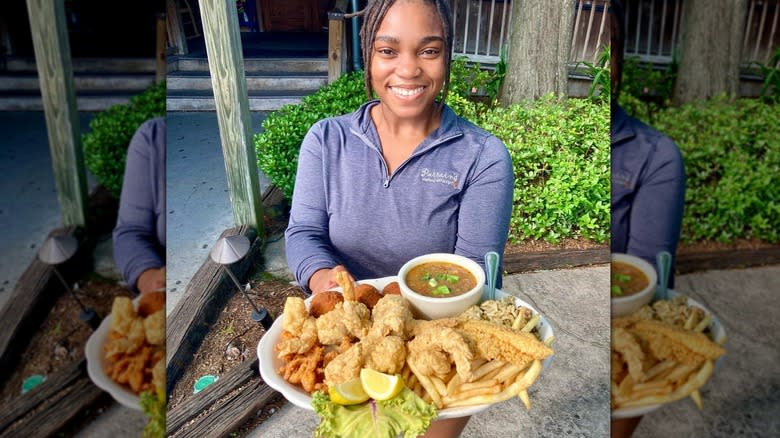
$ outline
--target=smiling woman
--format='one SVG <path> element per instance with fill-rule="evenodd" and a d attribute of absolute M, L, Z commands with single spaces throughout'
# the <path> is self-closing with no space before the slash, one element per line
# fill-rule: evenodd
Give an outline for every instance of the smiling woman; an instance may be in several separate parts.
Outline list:
<path fill-rule="evenodd" d="M 335 273 L 345 270 L 357 280 L 394 276 L 407 261 L 424 254 L 439 253 L 461 254 L 483 266 L 483 255 L 491 250 L 503 255 L 511 213 L 514 178 L 511 160 L 505 145 L 495 136 L 461 118 L 446 105 L 452 46 L 451 10 L 447 0 L 379 0 L 368 3 L 361 32 L 362 50 L 366 61 L 365 82 L 370 101 L 351 114 L 322 120 L 312 126 L 301 145 L 288 229 L 285 236 L 288 265 L 305 291 L 317 294 L 337 286 Z M 469 417 L 434 422 L 426 436 L 459 436 Z"/>

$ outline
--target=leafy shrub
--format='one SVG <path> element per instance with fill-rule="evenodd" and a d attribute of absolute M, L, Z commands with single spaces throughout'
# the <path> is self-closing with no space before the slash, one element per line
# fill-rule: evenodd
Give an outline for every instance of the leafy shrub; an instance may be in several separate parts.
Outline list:
<path fill-rule="evenodd" d="M 502 48 L 499 62 L 496 65 L 494 70 L 482 69 L 479 63 L 473 63 L 469 64 L 468 58 L 461 56 L 454 58 L 451 63 L 450 72 L 450 84 L 449 95 L 455 94 L 465 99 L 474 99 L 483 95 L 490 105 L 495 105 L 502 84 L 505 76 L 506 66 L 504 51 Z"/>
<path fill-rule="evenodd" d="M 624 60 L 623 66 L 621 87 L 619 99 L 620 104 L 628 113 L 645 120 L 652 121 L 655 113 L 662 109 L 670 106 L 671 102 L 674 84 L 679 66 L 674 53 L 672 62 L 664 67 L 657 67 L 650 63 L 644 63 L 634 56 Z"/>
<path fill-rule="evenodd" d="M 596 103 L 586 99 L 559 100 L 549 95 L 535 101 L 525 101 L 507 108 L 497 107 L 485 114 L 479 124 L 502 140 L 506 144 L 512 158 L 515 174 L 514 204 L 510 227 L 510 240 L 514 242 L 525 239 L 541 239 L 556 244 L 561 238 L 582 237 L 598 242 L 605 242 L 609 235 L 610 212 L 609 103 Z"/>
<path fill-rule="evenodd" d="M 597 102 L 609 101 L 611 84 L 610 73 L 610 46 L 606 45 L 602 50 L 597 61 L 593 63 L 582 61 L 578 63 L 578 68 L 580 64 L 585 65 L 584 73 L 591 78 L 591 85 L 588 92 L 588 98 Z"/>
<path fill-rule="evenodd" d="M 678 108 L 670 107 L 658 113 L 654 126 L 674 140 L 680 148 L 684 158 L 687 180 L 686 199 L 681 240 L 688 242 L 713 239 L 726 243 L 742 238 L 760 239 L 774 243 L 780 241 L 780 105 L 764 103 L 756 99 L 741 99 L 731 102 L 724 95 L 705 102 L 691 103 Z"/>
<path fill-rule="evenodd" d="M 489 74 L 474 79 L 477 73 L 457 59 L 453 68 L 451 91 L 447 103 L 456 113 L 493 133 L 508 146 L 515 168 L 514 212 L 510 228 L 510 240 L 515 241 L 526 239 L 542 239 L 555 243 L 562 238 L 579 236 L 599 242 L 605 242 L 609 232 L 609 102 L 598 103 L 580 99 L 559 100 L 551 96 L 514 105 L 508 109 L 470 100 L 471 80 L 483 81 Z M 353 111 L 366 101 L 362 72 L 355 72 L 344 76 L 305 99 L 301 104 L 287 106 L 269 115 L 263 123 L 263 132 L 254 137 L 260 170 L 291 200 L 301 141 L 312 124 L 321 119 Z"/>
<path fill-rule="evenodd" d="M 269 115 L 262 123 L 263 133 L 254 135 L 254 141 L 259 167 L 284 194 L 287 199 L 291 199 L 297 167 L 298 155 L 303 138 L 313 124 L 321 119 L 348 113 L 356 110 L 359 106 L 367 101 L 362 71 L 357 71 L 342 76 L 331 84 L 323 87 L 315 93 L 304 98 L 301 104 L 287 105 Z"/>
<path fill-rule="evenodd" d="M 769 62 L 766 65 L 759 62 L 752 63 L 760 70 L 762 76 L 764 77 L 764 82 L 760 91 L 761 98 L 770 103 L 780 103 L 780 68 L 776 67 L 780 64 L 780 46 L 775 51 Z"/>
<path fill-rule="evenodd" d="M 128 104 L 113 106 L 104 111 L 99 112 L 90 122 L 90 131 L 82 135 L 82 141 L 85 163 L 101 185 L 119 199 L 121 192 L 127 151 L 130 140 L 140 125 L 148 119 L 165 115 L 166 107 L 165 96 L 166 90 L 165 83 L 161 82 L 152 86 L 143 92 L 131 98 Z"/>

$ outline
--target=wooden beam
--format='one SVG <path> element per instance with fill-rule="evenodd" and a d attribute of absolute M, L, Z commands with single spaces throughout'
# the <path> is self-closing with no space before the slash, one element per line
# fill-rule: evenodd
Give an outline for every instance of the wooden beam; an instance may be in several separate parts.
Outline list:
<path fill-rule="evenodd" d="M 610 263 L 610 250 L 607 246 L 600 248 L 581 250 L 557 250 L 519 253 L 505 253 L 503 265 L 504 271 L 508 274 L 513 274 L 532 271 L 555 269 L 596 264 Z"/>
<path fill-rule="evenodd" d="M 175 437 L 225 436 L 239 427 L 253 415 L 277 393 L 265 384 L 259 376 L 258 360 L 255 356 L 238 365 L 196 396 L 192 396 L 182 403 L 169 411 L 167 417 L 167 435 Z M 241 387 L 241 392 L 235 391 Z M 205 412 L 209 413 L 201 416 Z"/>
<path fill-rule="evenodd" d="M 81 412 L 94 401 L 104 392 L 92 383 L 86 372 L 86 362 L 83 358 L 81 361 L 72 363 L 55 372 L 50 378 L 0 412 L 0 436 L 52 436 L 75 416 Z"/>
<path fill-rule="evenodd" d="M 45 0 L 27 0 L 27 4 L 42 99 L 46 119 L 57 193 L 64 225 L 86 226 L 87 185 L 80 134 L 80 127 L 73 82 L 72 66 L 64 8 L 64 2 Z"/>
<path fill-rule="evenodd" d="M 780 246 L 773 247 L 736 249 L 706 250 L 678 250 L 675 266 L 676 273 L 681 274 L 709 270 L 738 269 L 768 265 L 780 264 Z M 525 272 L 609 263 L 610 259 L 610 253 L 608 247 L 583 250 L 556 250 L 520 253 L 505 253 L 504 270 L 507 274 L 515 274 Z"/>
<path fill-rule="evenodd" d="M 206 335 L 212 327 L 229 298 L 236 292 L 235 286 L 218 264 L 207 258 L 190 281 L 182 298 L 167 318 L 166 337 L 167 372 L 166 381 L 167 392 L 170 394 Z M 257 234 L 250 227 L 243 226 L 223 231 L 220 237 L 243 234 L 251 241 L 250 251 L 243 259 L 229 267 L 239 281 L 262 255 L 262 239 L 257 239 Z"/>
<path fill-rule="evenodd" d="M 751 249 L 750 248 L 712 251 L 692 251 L 688 252 L 682 251 L 678 251 L 675 266 L 675 271 L 679 274 L 708 270 L 737 269 L 767 265 L 780 264 L 780 246 Z"/>
<path fill-rule="evenodd" d="M 255 227 L 259 235 L 264 235 L 256 153 L 254 147 L 242 50 L 236 5 L 234 1 L 216 0 L 200 0 L 200 7 L 209 66 L 224 158 L 234 218 L 236 225 L 249 225 Z"/>

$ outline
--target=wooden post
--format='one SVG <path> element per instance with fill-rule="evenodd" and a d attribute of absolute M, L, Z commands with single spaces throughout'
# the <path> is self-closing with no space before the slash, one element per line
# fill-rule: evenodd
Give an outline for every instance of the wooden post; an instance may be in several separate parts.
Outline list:
<path fill-rule="evenodd" d="M 72 65 L 63 2 L 46 0 L 27 0 L 27 4 L 42 99 L 46 121 L 58 198 L 64 225 L 86 225 L 87 186 L 80 135 L 80 127 L 73 82 Z"/>
<path fill-rule="evenodd" d="M 166 17 L 168 44 L 173 50 L 173 53 L 179 55 L 186 54 L 188 51 L 187 41 L 184 32 L 179 11 L 176 0 L 166 0 Z"/>
<path fill-rule="evenodd" d="M 328 12 L 328 17 L 329 21 L 328 28 L 328 36 L 329 40 L 328 51 L 328 83 L 331 83 L 338 79 L 342 74 L 348 71 L 348 59 L 346 31 L 345 19 L 344 15 L 348 5 L 348 0 L 336 0 L 333 10 Z M 352 54 L 352 56 L 360 56 L 359 52 L 358 54 Z"/>
<path fill-rule="evenodd" d="M 156 82 L 158 83 L 165 80 L 167 71 L 166 58 L 166 15 L 163 13 L 157 13 L 156 42 Z"/>
<path fill-rule="evenodd" d="M 237 225 L 249 225 L 255 227 L 259 236 L 264 236 L 262 207 L 259 186 L 257 161 L 253 142 L 246 81 L 244 70 L 242 49 L 235 2 L 223 0 L 199 0 L 210 72 L 230 193 L 234 219 Z"/>
<path fill-rule="evenodd" d="M 328 12 L 328 17 L 329 21 L 328 28 L 328 83 L 331 83 L 338 79 L 342 73 L 342 62 L 346 54 L 342 50 L 342 43 L 344 39 L 344 12 L 337 9 L 332 11 Z"/>

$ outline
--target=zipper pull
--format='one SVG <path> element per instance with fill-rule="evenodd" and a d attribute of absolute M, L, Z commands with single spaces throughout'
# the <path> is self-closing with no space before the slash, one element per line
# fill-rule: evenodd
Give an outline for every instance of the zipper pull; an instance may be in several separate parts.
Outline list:
<path fill-rule="evenodd" d="M 389 179 L 386 179 L 383 184 L 384 188 L 388 188 L 389 184 Z"/>

